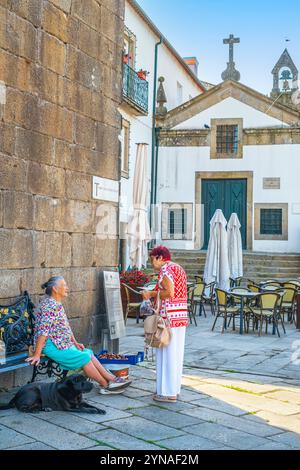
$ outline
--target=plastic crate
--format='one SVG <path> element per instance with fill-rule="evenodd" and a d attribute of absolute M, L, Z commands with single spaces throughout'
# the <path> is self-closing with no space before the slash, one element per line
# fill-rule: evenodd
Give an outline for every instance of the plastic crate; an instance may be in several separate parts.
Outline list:
<path fill-rule="evenodd" d="M 144 352 L 138 352 L 137 355 L 123 355 L 126 357 L 126 361 L 125 359 L 114 360 L 110 359 L 99 359 L 99 355 L 100 356 L 109 352 L 106 350 L 101 350 L 96 356 L 96 357 L 102 365 L 103 364 L 128 364 L 135 365 L 140 362 L 144 362 Z"/>

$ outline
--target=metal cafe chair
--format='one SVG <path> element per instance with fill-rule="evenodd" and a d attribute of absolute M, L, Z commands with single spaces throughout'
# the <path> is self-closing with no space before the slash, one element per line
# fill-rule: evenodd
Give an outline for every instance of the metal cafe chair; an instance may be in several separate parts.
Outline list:
<path fill-rule="evenodd" d="M 196 315 L 197 307 L 198 305 L 199 307 L 199 316 L 201 316 L 202 312 L 203 311 L 205 318 L 206 316 L 206 314 L 202 297 L 205 289 L 205 283 L 203 282 L 198 282 L 195 286 L 193 290 L 193 300 L 195 313 Z"/>
<path fill-rule="evenodd" d="M 231 318 L 240 314 L 239 308 L 230 306 L 230 299 L 231 295 L 227 292 L 223 290 L 216 288 L 216 316 L 212 328 L 213 332 L 218 318 L 223 318 L 222 334 L 227 327 L 227 320 L 230 320 Z"/>
<path fill-rule="evenodd" d="M 230 280 L 230 288 L 240 287 L 243 280 L 243 277 L 240 277 L 236 278 L 232 278 L 228 279 Z"/>
<path fill-rule="evenodd" d="M 216 283 L 215 282 L 211 282 L 211 283 L 205 285 L 202 295 L 202 301 L 203 307 L 204 309 L 204 305 L 208 304 L 211 308 L 211 312 L 214 317 L 215 313 L 215 304 L 216 300 L 215 287 Z"/>
<path fill-rule="evenodd" d="M 300 282 L 295 280 L 291 280 L 287 281 L 282 284 L 284 288 L 293 288 L 297 290 L 299 293 L 300 291 Z"/>
<path fill-rule="evenodd" d="M 193 319 L 196 327 L 197 326 L 196 315 L 194 300 L 194 292 L 196 288 L 196 286 L 190 286 L 189 288 L 188 286 L 187 297 L 187 303 L 189 319 L 191 324 L 192 324 Z"/>
<path fill-rule="evenodd" d="M 278 320 L 280 320 L 285 333 L 285 331 L 281 315 L 278 307 L 280 306 L 281 295 L 277 292 L 265 292 L 260 294 L 259 299 L 259 307 L 251 307 L 252 312 L 254 316 L 259 322 L 259 337 L 262 333 L 263 322 L 265 321 L 266 325 L 266 335 L 268 331 L 268 324 L 271 322 L 276 329 L 279 337 L 280 335 L 278 325 Z"/>
<path fill-rule="evenodd" d="M 280 287 L 281 285 L 281 284 L 278 280 L 274 279 L 268 279 L 270 280 L 265 280 L 260 283 L 260 286 L 271 285 L 277 286 Z"/>
<path fill-rule="evenodd" d="M 126 324 L 129 312 L 133 310 L 137 311 L 136 312 L 136 322 L 139 323 L 140 315 L 140 308 L 142 301 L 140 302 L 135 302 L 133 298 L 133 294 L 137 294 L 141 296 L 141 292 L 139 292 L 135 290 L 131 287 L 126 284 L 122 283 L 121 282 L 122 289 L 123 287 L 126 295 L 126 308 L 124 314 L 124 318 L 125 324 Z"/>
<path fill-rule="evenodd" d="M 291 285 L 292 284 L 288 283 L 283 285 L 285 286 L 283 288 L 284 294 L 281 299 L 280 308 L 280 313 L 282 316 L 284 321 L 284 316 L 286 313 L 288 317 L 288 321 L 293 322 L 295 318 L 296 308 L 296 302 L 297 290 L 294 286 L 292 287 L 287 287 Z"/>

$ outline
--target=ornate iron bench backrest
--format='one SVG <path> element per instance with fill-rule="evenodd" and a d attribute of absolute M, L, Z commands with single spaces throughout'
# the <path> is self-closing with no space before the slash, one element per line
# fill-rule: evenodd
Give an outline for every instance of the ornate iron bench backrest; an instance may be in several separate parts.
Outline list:
<path fill-rule="evenodd" d="M 14 304 L 8 305 L 0 305 L 0 340 L 5 348 L 5 354 L 8 355 L 28 350 L 29 346 L 33 344 L 33 337 L 34 317 L 33 312 L 34 306 L 27 291 L 25 291 L 23 296 L 18 299 Z"/>

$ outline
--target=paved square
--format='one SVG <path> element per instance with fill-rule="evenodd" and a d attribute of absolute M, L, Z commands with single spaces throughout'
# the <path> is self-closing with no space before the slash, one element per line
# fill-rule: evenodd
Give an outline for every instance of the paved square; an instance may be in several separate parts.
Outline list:
<path fill-rule="evenodd" d="M 300 339 L 299 331 L 287 324 L 287 335 L 280 338 L 271 334 L 260 338 L 252 334 L 241 336 L 228 330 L 222 336 L 218 327 L 211 333 L 212 316 L 208 313 L 207 319 L 200 316 L 197 327 L 191 325 L 187 331 L 182 391 L 176 403 L 159 403 L 151 400 L 156 388 L 155 362 L 147 361 L 130 368 L 132 384 L 122 395 L 100 395 L 97 386 L 84 398 L 90 403 L 106 410 L 106 415 L 55 412 L 31 414 L 23 414 L 14 409 L 0 411 L 0 448 L 14 450 L 73 449 L 96 450 L 159 450 L 164 449 L 187 450 L 291 450 L 300 449 L 300 367 L 292 363 L 293 341 Z M 129 319 L 127 326 L 127 336 L 120 341 L 121 353 L 135 353 L 143 350 L 143 323 L 137 325 L 134 319 Z M 0 403 L 7 403 L 13 393 L 2 392 L 0 396 Z"/>

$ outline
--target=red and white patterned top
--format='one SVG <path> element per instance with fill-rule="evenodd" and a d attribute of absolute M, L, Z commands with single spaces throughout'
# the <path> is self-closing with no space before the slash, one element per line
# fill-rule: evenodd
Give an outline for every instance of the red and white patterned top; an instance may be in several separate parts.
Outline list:
<path fill-rule="evenodd" d="M 171 328 L 182 327 L 188 326 L 187 293 L 187 281 L 186 274 L 183 268 L 177 264 L 170 261 L 163 265 L 159 272 L 157 285 L 156 288 L 157 291 L 163 289 L 162 282 L 165 275 L 174 284 L 174 297 L 169 299 L 161 300 L 160 314 L 164 319 L 169 318 Z"/>

